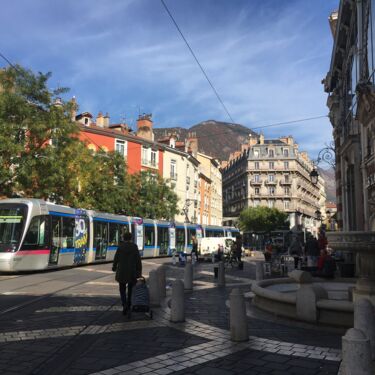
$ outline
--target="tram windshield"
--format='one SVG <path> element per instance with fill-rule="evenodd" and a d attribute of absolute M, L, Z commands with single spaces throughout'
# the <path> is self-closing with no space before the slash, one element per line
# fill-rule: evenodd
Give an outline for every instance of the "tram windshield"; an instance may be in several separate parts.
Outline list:
<path fill-rule="evenodd" d="M 12 252 L 16 251 L 20 240 L 24 223 L 26 216 L 27 211 L 27 207 L 25 206 L 10 204 L 0 205 L 0 252 Z"/>

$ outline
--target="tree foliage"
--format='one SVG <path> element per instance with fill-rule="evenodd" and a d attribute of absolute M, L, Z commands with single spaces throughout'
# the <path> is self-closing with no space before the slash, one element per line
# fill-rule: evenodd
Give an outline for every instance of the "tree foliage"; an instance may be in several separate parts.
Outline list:
<path fill-rule="evenodd" d="M 245 231 L 260 232 L 270 232 L 274 230 L 284 228 L 288 217 L 288 214 L 279 210 L 275 208 L 271 208 L 260 206 L 252 208 L 248 208 L 242 211 L 239 218 L 239 223 L 241 230 Z"/>
<path fill-rule="evenodd" d="M 79 138 L 79 129 L 76 123 L 71 120 L 72 103 L 59 101 L 59 96 L 68 89 L 49 90 L 47 84 L 51 74 L 34 73 L 18 66 L 0 71 L 0 196 L 5 197 L 17 196 L 39 198 L 70 206 L 144 217 L 172 219 L 176 211 L 177 197 L 169 188 L 161 177 L 142 172 L 134 175 L 128 174 L 124 159 L 119 153 L 91 152 Z"/>

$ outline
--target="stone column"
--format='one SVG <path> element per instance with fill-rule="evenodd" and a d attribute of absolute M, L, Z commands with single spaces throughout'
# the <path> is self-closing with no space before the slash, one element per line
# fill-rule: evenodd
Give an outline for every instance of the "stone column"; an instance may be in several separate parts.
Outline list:
<path fill-rule="evenodd" d="M 159 280 L 157 272 L 157 270 L 151 270 L 149 273 L 149 284 L 150 304 L 153 306 L 160 306 L 160 295 L 159 290 L 160 286 L 159 285 Z"/>
<path fill-rule="evenodd" d="M 164 299 L 166 296 L 166 270 L 164 266 L 159 266 L 161 267 L 157 268 L 157 272 L 159 284 L 159 295 L 161 299 Z"/>
<path fill-rule="evenodd" d="M 193 268 L 191 262 L 187 263 L 186 264 L 184 272 L 184 286 L 185 290 L 189 290 L 189 291 L 193 290 Z"/>
<path fill-rule="evenodd" d="M 182 281 L 183 280 L 175 280 L 172 285 L 172 293 L 171 308 L 171 312 L 170 321 L 176 323 L 185 321 L 185 313 L 184 290 L 184 285 Z"/>
<path fill-rule="evenodd" d="M 231 340 L 236 342 L 247 341 L 249 338 L 247 321 L 245 301 L 243 293 L 237 288 L 232 290 L 230 297 L 230 322 Z"/>
<path fill-rule="evenodd" d="M 342 345 L 343 371 L 343 375 L 369 375 L 373 374 L 373 367 L 371 359 L 371 354 L 370 341 L 361 330 L 353 328 L 348 330 L 342 338 Z"/>
<path fill-rule="evenodd" d="M 221 260 L 218 264 L 218 286 L 223 287 L 225 286 L 225 269 L 224 264 Z"/>

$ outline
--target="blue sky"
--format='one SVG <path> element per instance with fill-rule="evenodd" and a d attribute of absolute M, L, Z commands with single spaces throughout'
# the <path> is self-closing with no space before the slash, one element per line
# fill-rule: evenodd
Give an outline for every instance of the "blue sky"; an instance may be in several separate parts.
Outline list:
<path fill-rule="evenodd" d="M 12 61 L 35 71 L 52 72 L 51 87 L 70 87 L 70 96 L 75 95 L 82 111 L 90 111 L 95 117 L 99 111 L 109 112 L 113 123 L 123 118 L 133 125 L 139 112 L 152 113 L 155 127 L 190 126 L 205 120 L 230 121 L 192 57 L 159 0 L 2 0 L 0 18 L 0 51 Z M 328 23 L 329 13 L 338 8 L 339 0 L 164 0 L 220 95 L 235 122 L 253 128 L 278 122 L 327 115 L 326 98 L 321 82 L 329 68 L 333 42 Z M 331 139 L 332 129 L 327 118 L 264 129 L 266 138 L 292 134 L 303 150 L 307 150 L 312 157 Z M 0 67 L 6 63 L 0 60 Z"/>

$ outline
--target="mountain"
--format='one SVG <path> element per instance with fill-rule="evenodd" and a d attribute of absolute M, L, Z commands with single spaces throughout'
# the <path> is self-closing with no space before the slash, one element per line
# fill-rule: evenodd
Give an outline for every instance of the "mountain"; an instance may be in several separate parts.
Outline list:
<path fill-rule="evenodd" d="M 336 202 L 336 187 L 335 172 L 333 168 L 326 169 L 320 168 L 318 166 L 318 173 L 324 178 L 325 182 L 325 191 L 327 196 L 326 200 L 332 202 Z"/>
<path fill-rule="evenodd" d="M 179 127 L 171 128 L 154 128 L 155 139 L 159 139 L 169 133 L 174 132 L 178 135 L 180 140 L 184 140 L 188 138 L 188 133 L 195 133 L 198 140 L 198 148 L 200 152 L 217 158 L 221 160 L 228 160 L 230 153 L 239 150 L 241 144 L 248 142 L 249 134 L 258 138 L 258 134 L 243 125 L 221 122 L 212 120 L 208 120 L 197 124 L 188 129 Z"/>

